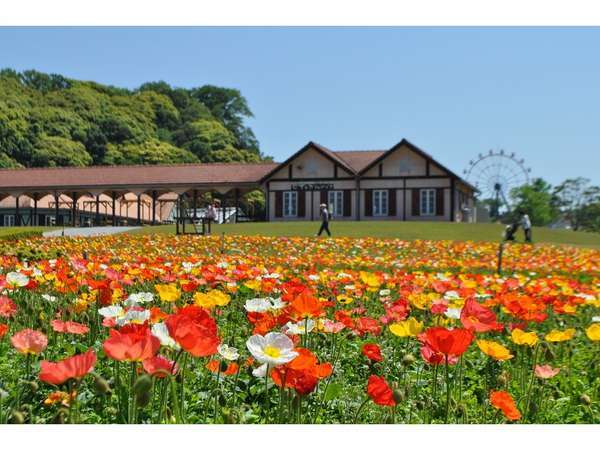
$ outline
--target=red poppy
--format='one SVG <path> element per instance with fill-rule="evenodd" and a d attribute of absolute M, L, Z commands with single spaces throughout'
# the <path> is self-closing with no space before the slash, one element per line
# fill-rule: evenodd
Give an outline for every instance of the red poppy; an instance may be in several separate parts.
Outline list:
<path fill-rule="evenodd" d="M 41 370 L 39 376 L 40 380 L 49 384 L 59 385 L 64 383 L 70 379 L 81 379 L 92 370 L 96 361 L 96 355 L 93 349 L 89 349 L 86 353 L 80 354 L 67 358 L 55 363 L 44 360 L 40 362 L 40 366 Z"/>
<path fill-rule="evenodd" d="M 428 363 L 432 365 L 436 365 L 445 363 L 446 359 L 445 355 L 439 352 L 434 351 L 432 348 L 425 344 L 421 346 L 420 352 L 423 359 Z M 454 365 L 458 361 L 458 357 L 454 356 L 448 356 L 448 365 Z"/>
<path fill-rule="evenodd" d="M 227 376 L 235 375 L 237 372 L 239 367 L 237 363 L 233 362 L 227 364 L 226 368 L 222 371 L 221 365 L 221 361 L 217 360 L 218 359 L 213 359 L 206 364 L 206 368 L 212 372 L 217 373 L 220 371 L 221 374 Z"/>
<path fill-rule="evenodd" d="M 377 344 L 369 343 L 363 345 L 361 350 L 363 355 L 364 355 L 370 360 L 375 362 L 379 362 L 383 360 L 380 348 Z"/>
<path fill-rule="evenodd" d="M 293 298 L 290 303 L 292 316 L 297 319 L 312 318 L 316 317 L 322 314 L 323 310 L 322 306 L 318 299 L 315 297 L 310 289 L 306 288 Z"/>
<path fill-rule="evenodd" d="M 60 320 L 52 320 L 51 324 L 54 331 L 62 333 L 67 333 L 81 335 L 88 333 L 89 327 L 85 325 L 76 322 L 68 321 L 64 322 Z"/>
<path fill-rule="evenodd" d="M 5 296 L 0 296 L 0 317 L 9 318 L 15 315 L 17 311 L 16 304 L 9 298 Z"/>
<path fill-rule="evenodd" d="M 334 313 L 335 320 L 339 322 L 344 324 L 346 328 L 354 328 L 354 321 L 347 312 L 342 310 L 339 310 Z"/>
<path fill-rule="evenodd" d="M 303 395 L 308 394 L 314 390 L 319 380 L 330 376 L 332 372 L 332 366 L 328 363 L 319 364 L 316 356 L 309 350 L 305 348 L 294 348 L 299 354 L 295 359 L 284 365 L 275 367 L 271 373 L 271 376 L 276 385 L 295 389 L 298 394 Z"/>
<path fill-rule="evenodd" d="M 455 356 L 459 356 L 467 350 L 471 343 L 474 336 L 472 331 L 462 328 L 452 329 L 448 329 L 441 327 L 433 327 L 425 331 L 421 338 L 423 343 L 436 353 L 441 353 L 446 357 Z"/>
<path fill-rule="evenodd" d="M 393 391 L 383 377 L 375 375 L 371 375 L 368 380 L 367 389 L 367 393 L 372 400 L 378 405 L 385 406 L 395 406 L 396 404 L 393 395 Z"/>
<path fill-rule="evenodd" d="M 0 324 L 0 339 L 6 334 L 9 328 L 8 325 L 4 324 Z"/>
<path fill-rule="evenodd" d="M 462 309 L 460 317 L 461 322 L 465 328 L 474 332 L 481 333 L 491 331 L 498 331 L 502 330 L 503 326 L 497 322 L 495 313 L 489 309 L 481 305 L 475 300 L 471 298 L 466 301 Z"/>
<path fill-rule="evenodd" d="M 11 342 L 18 352 L 24 354 L 38 354 L 44 351 L 48 344 L 48 338 L 41 332 L 30 329 L 24 329 L 14 334 L 11 338 Z"/>
<path fill-rule="evenodd" d="M 505 391 L 492 391 L 490 394 L 490 401 L 493 406 L 501 410 L 507 419 L 514 421 L 521 419 L 521 414 L 517 408 L 515 402 L 509 393 Z"/>
<path fill-rule="evenodd" d="M 380 321 L 385 324 L 402 321 L 406 319 L 410 311 L 410 306 L 407 300 L 399 299 L 393 303 L 385 309 L 385 316 L 380 317 Z"/>
<path fill-rule="evenodd" d="M 142 364 L 144 371 L 149 374 L 158 378 L 165 378 L 168 374 L 175 375 L 179 369 L 179 365 L 168 359 L 161 355 L 157 355 L 144 360 Z"/>
<path fill-rule="evenodd" d="M 220 342 L 216 323 L 206 310 L 193 304 L 182 308 L 175 314 L 168 317 L 165 322 L 171 336 L 182 348 L 194 356 L 198 357 L 209 356 L 217 352 L 217 347 Z"/>
<path fill-rule="evenodd" d="M 108 357 L 120 361 L 142 361 L 155 355 L 158 351 L 160 347 L 160 341 L 154 336 L 153 336 L 149 327 L 145 325 L 133 324 L 128 324 L 118 330 L 114 329 L 110 330 L 109 338 L 104 341 L 103 348 Z"/>
<path fill-rule="evenodd" d="M 365 334 L 371 333 L 378 336 L 381 332 L 381 327 L 379 323 L 376 319 L 369 317 L 361 317 L 356 320 L 356 326 L 355 330 L 361 336 Z"/>

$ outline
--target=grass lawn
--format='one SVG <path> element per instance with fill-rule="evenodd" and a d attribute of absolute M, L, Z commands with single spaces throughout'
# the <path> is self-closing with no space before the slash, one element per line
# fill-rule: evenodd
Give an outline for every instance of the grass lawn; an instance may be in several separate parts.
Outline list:
<path fill-rule="evenodd" d="M 22 233 L 41 232 L 46 231 L 52 229 L 52 227 L 35 226 L 37 227 L 0 227 L 0 238 L 6 238 L 15 235 L 24 234 Z"/>
<path fill-rule="evenodd" d="M 440 240 L 498 241 L 505 226 L 497 224 L 479 224 L 422 222 L 346 221 L 330 222 L 330 228 L 334 236 L 396 238 L 407 240 L 425 239 Z M 249 223 L 213 225 L 213 234 L 225 233 L 230 235 L 300 236 L 313 236 L 318 230 L 319 222 L 262 222 L 260 223 Z M 533 242 L 539 242 L 600 248 L 600 234 L 565 230 L 556 230 L 539 227 L 533 227 Z M 175 225 L 146 227 L 130 232 L 143 234 L 160 233 L 175 233 Z M 518 240 L 523 241 L 523 234 L 521 229 L 516 236 Z"/>

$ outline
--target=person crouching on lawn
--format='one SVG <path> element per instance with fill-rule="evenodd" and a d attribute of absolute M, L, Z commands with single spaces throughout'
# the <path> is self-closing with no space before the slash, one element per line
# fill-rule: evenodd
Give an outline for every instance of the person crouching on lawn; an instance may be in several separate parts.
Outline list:
<path fill-rule="evenodd" d="M 317 237 L 321 235 L 323 231 L 326 231 L 329 237 L 331 237 L 331 233 L 329 229 L 329 225 L 330 214 L 327 208 L 327 204 L 321 204 L 320 207 L 321 226 L 317 235 Z"/>

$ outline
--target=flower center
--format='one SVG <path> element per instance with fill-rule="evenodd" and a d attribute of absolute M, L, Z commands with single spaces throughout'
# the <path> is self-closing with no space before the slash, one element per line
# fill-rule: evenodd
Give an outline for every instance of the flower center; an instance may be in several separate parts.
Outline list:
<path fill-rule="evenodd" d="M 271 346 L 266 346 L 264 349 L 264 353 L 268 356 L 272 358 L 278 358 L 281 354 L 280 348 L 279 350 L 278 348 Z"/>

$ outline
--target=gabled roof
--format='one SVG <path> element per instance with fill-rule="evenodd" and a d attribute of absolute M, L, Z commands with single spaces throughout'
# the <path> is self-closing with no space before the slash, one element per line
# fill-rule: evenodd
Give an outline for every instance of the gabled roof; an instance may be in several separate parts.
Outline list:
<path fill-rule="evenodd" d="M 474 190 L 477 190 L 477 188 L 437 161 L 430 155 L 426 152 L 410 142 L 403 138 L 399 143 L 395 145 L 390 149 L 379 156 L 372 161 L 362 169 L 360 170 L 359 175 L 363 174 L 368 170 L 383 160 L 399 148 L 405 146 L 421 156 L 464 184 Z"/>
<path fill-rule="evenodd" d="M 333 151 L 323 146 L 312 141 L 308 141 L 310 142 L 303 147 L 261 178 L 260 182 L 263 182 L 283 167 L 310 149 L 314 149 L 333 162 L 341 166 L 351 174 L 356 174 L 356 171 L 345 161 L 341 158 Z"/>
<path fill-rule="evenodd" d="M 345 161 L 349 166 L 353 168 L 356 173 L 360 172 L 360 171 L 374 160 L 387 151 L 385 150 L 345 150 L 343 151 L 335 151 L 334 153 L 339 157 Z"/>

